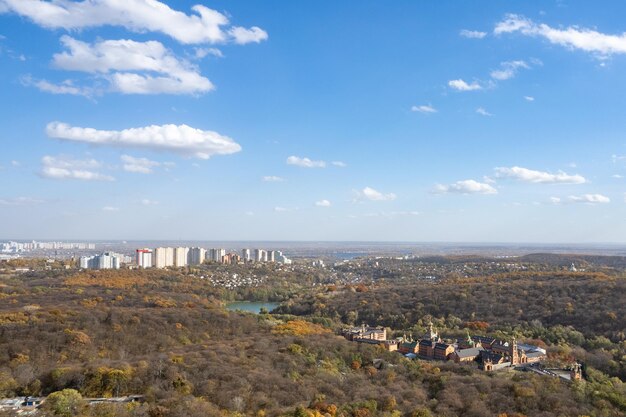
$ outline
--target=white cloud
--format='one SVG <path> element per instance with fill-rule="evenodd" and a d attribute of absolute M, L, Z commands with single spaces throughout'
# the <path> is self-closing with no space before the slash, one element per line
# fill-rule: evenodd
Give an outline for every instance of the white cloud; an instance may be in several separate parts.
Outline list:
<path fill-rule="evenodd" d="M 482 88 L 477 82 L 473 82 L 470 84 L 461 79 L 456 79 L 458 80 L 452 80 L 448 82 L 448 85 L 452 88 L 459 91 L 470 91 L 481 90 Z"/>
<path fill-rule="evenodd" d="M 241 27 L 234 27 L 229 30 L 229 33 L 234 41 L 236 43 L 241 45 L 249 43 L 259 43 L 262 41 L 267 40 L 268 36 L 267 32 L 258 27 L 255 26 L 248 29 Z"/>
<path fill-rule="evenodd" d="M 153 168 L 163 165 L 159 162 L 150 160 L 146 158 L 138 158 L 127 155 L 123 155 L 119 158 L 123 161 L 123 169 L 128 172 L 140 173 L 145 174 L 149 174 L 153 173 Z"/>
<path fill-rule="evenodd" d="M 330 163 L 332 164 L 332 165 L 340 168 L 344 168 L 348 166 L 347 165 L 345 162 L 339 161 L 334 161 Z"/>
<path fill-rule="evenodd" d="M 306 157 L 288 156 L 286 163 L 289 165 L 293 165 L 306 168 L 322 168 L 326 167 L 326 162 L 322 161 L 318 161 L 312 160 Z"/>
<path fill-rule="evenodd" d="M 615 174 L 611 176 L 613 177 L 611 178 L 620 179 L 625 178 L 621 175 L 619 174 Z"/>
<path fill-rule="evenodd" d="M 524 96 L 524 99 L 527 101 L 531 102 L 535 101 L 535 98 L 531 96 Z"/>
<path fill-rule="evenodd" d="M 466 38 L 477 39 L 483 39 L 487 34 L 486 32 L 470 30 L 469 30 L 464 29 L 460 31 L 459 35 Z"/>
<path fill-rule="evenodd" d="M 492 186 L 486 183 L 481 183 L 474 180 L 471 179 L 467 180 L 458 181 L 452 184 L 446 185 L 441 184 L 437 184 L 434 189 L 434 193 L 448 193 L 471 194 L 497 194 L 497 190 Z"/>
<path fill-rule="evenodd" d="M 521 60 L 515 61 L 508 61 L 500 63 L 501 68 L 490 73 L 491 78 L 495 79 L 500 81 L 507 80 L 514 77 L 517 73 L 519 69 L 529 69 L 530 67 L 525 61 Z"/>
<path fill-rule="evenodd" d="M 568 201 L 572 203 L 579 203 L 596 204 L 598 203 L 605 204 L 610 202 L 610 198 L 600 194 L 585 194 L 578 196 L 572 196 L 574 195 L 568 197 Z"/>
<path fill-rule="evenodd" d="M 160 32 L 171 37 L 184 44 L 223 43 L 231 40 L 239 44 L 261 41 L 267 39 L 267 33 L 258 27 L 248 29 L 237 27 L 228 28 L 229 20 L 225 15 L 202 5 L 196 5 L 191 8 L 194 14 L 188 15 L 180 11 L 174 10 L 159 0 L 87 0 L 79 1 L 57 0 L 53 1 L 35 0 L 0 0 L 0 12 L 12 12 L 28 18 L 40 26 L 51 29 L 60 28 L 71 30 L 102 26 L 120 26 L 135 32 Z"/>
<path fill-rule="evenodd" d="M 140 203 L 145 206 L 152 206 L 160 204 L 156 201 L 145 198 L 141 200 L 140 199 Z"/>
<path fill-rule="evenodd" d="M 73 179 L 89 181 L 114 181 L 113 177 L 108 175 L 102 174 L 94 170 L 98 169 L 102 166 L 99 162 L 93 159 L 83 160 L 79 160 L 62 157 L 44 156 L 42 159 L 42 165 L 41 176 L 46 178 L 63 180 L 66 179 Z"/>
<path fill-rule="evenodd" d="M 19 161 L 15 160 L 11 160 L 11 165 L 14 167 L 20 167 L 21 165 L 21 163 Z"/>
<path fill-rule="evenodd" d="M 196 129 L 186 125 L 154 125 L 117 131 L 111 130 L 99 130 L 91 128 L 74 127 L 64 123 L 52 122 L 47 125 L 46 131 L 49 137 L 69 141 L 86 143 L 96 145 L 130 148 L 140 148 L 172 152 L 202 159 L 207 159 L 214 155 L 222 155 L 231 154 L 241 151 L 241 146 L 228 137 L 213 131 L 207 131 Z"/>
<path fill-rule="evenodd" d="M 284 207 L 278 206 L 276 206 L 275 208 L 274 206 L 274 211 L 277 212 L 285 212 L 290 210 Z"/>
<path fill-rule="evenodd" d="M 432 113 L 436 113 L 437 111 L 436 109 L 429 104 L 429 105 L 412 106 L 411 109 L 412 112 L 418 112 L 426 114 Z"/>
<path fill-rule="evenodd" d="M 20 79 L 24 86 L 32 86 L 44 92 L 52 94 L 62 94 L 82 96 L 86 97 L 90 97 L 95 93 L 91 88 L 76 86 L 72 80 L 66 80 L 58 84 L 52 83 L 46 80 L 38 80 L 34 79 L 30 76 L 24 76 Z"/>
<path fill-rule="evenodd" d="M 224 56 L 221 50 L 216 48 L 195 48 L 195 57 L 199 59 L 204 58 L 209 55 L 219 58 L 223 58 Z"/>
<path fill-rule="evenodd" d="M 109 212 L 118 212 L 119 210 L 119 208 L 111 206 L 104 206 L 102 209 L 102 211 Z"/>
<path fill-rule="evenodd" d="M 550 202 L 554 204 L 560 204 L 561 202 L 561 198 L 557 197 L 550 197 Z"/>
<path fill-rule="evenodd" d="M 503 21 L 497 23 L 494 29 L 494 34 L 498 35 L 506 33 L 518 32 L 526 36 L 540 37 L 546 39 L 551 43 L 565 47 L 572 50 L 577 49 L 597 54 L 601 56 L 608 56 L 614 54 L 622 54 L 626 53 L 626 33 L 615 35 L 610 35 L 586 28 L 582 28 L 575 26 L 570 26 L 564 29 L 557 29 L 545 24 L 538 24 L 523 16 L 514 14 L 508 14 Z"/>
<path fill-rule="evenodd" d="M 626 155 L 621 155 L 613 154 L 611 157 L 613 163 L 626 160 Z"/>
<path fill-rule="evenodd" d="M 315 202 L 315 206 L 320 207 L 329 207 L 331 206 L 331 202 L 329 200 L 323 199 L 324 200 L 317 201 Z"/>
<path fill-rule="evenodd" d="M 383 193 L 376 190 L 370 187 L 366 187 L 356 193 L 360 200 L 364 200 L 364 199 L 372 201 L 391 201 L 396 199 L 396 194 L 392 193 Z"/>
<path fill-rule="evenodd" d="M 264 176 L 263 178 L 262 176 L 262 181 L 267 182 L 281 182 L 285 181 L 284 178 L 277 176 Z"/>
<path fill-rule="evenodd" d="M 0 205 L 7 206 L 19 206 L 32 205 L 36 205 L 44 203 L 44 200 L 28 197 L 15 197 L 17 198 L 0 199 Z"/>
<path fill-rule="evenodd" d="M 562 183 L 573 184 L 582 184 L 588 181 L 582 176 L 578 174 L 571 175 L 564 172 L 560 171 L 555 174 L 547 172 L 539 171 L 515 166 L 513 167 L 498 167 L 495 169 L 497 178 L 513 178 L 524 182 L 548 184 Z"/>
<path fill-rule="evenodd" d="M 476 109 L 476 113 L 477 113 L 484 116 L 494 116 L 482 107 L 480 107 Z"/>
<path fill-rule="evenodd" d="M 99 75 L 109 83 L 109 88 L 113 91 L 125 94 L 200 94 L 213 90 L 214 86 L 211 81 L 201 75 L 198 68 L 188 62 L 176 58 L 172 52 L 156 41 L 138 42 L 130 40 L 104 40 L 89 44 L 65 35 L 60 39 L 67 51 L 53 55 L 53 65 L 60 69 L 90 73 Z M 71 82 L 61 86 L 51 84 L 46 81 L 39 81 L 34 85 L 45 91 L 72 94 L 84 94 L 83 89 L 74 86 Z"/>

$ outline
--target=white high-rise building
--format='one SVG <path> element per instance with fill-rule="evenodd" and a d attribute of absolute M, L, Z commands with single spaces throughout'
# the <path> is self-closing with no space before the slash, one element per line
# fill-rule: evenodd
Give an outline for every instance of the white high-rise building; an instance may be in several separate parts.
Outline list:
<path fill-rule="evenodd" d="M 154 266 L 157 268 L 163 268 L 171 266 L 174 266 L 174 249 L 170 247 L 165 248 L 159 247 L 154 250 Z"/>
<path fill-rule="evenodd" d="M 268 251 L 267 254 L 267 261 L 270 262 L 274 262 L 276 261 L 276 257 L 277 251 Z"/>
<path fill-rule="evenodd" d="M 203 248 L 198 247 L 194 247 L 189 250 L 188 257 L 188 261 L 189 265 L 199 265 L 203 263 L 205 259 L 206 255 L 206 250 Z"/>
<path fill-rule="evenodd" d="M 214 249 L 210 249 L 207 253 L 207 257 L 209 261 L 214 262 L 221 263 L 223 260 L 223 258 L 226 254 L 226 250 L 221 248 L 212 248 Z"/>
<path fill-rule="evenodd" d="M 174 265 L 177 267 L 183 267 L 187 266 L 189 248 L 183 247 L 179 247 L 174 249 Z"/>
<path fill-rule="evenodd" d="M 88 269 L 89 267 L 89 261 L 94 257 L 91 257 L 83 256 L 79 258 L 79 267 L 82 269 Z"/>
<path fill-rule="evenodd" d="M 288 265 L 292 264 L 292 260 L 288 258 L 280 251 L 276 251 L 276 255 L 275 256 L 276 262 Z"/>
<path fill-rule="evenodd" d="M 267 254 L 265 250 L 259 249 L 255 249 L 254 252 L 254 261 L 257 262 L 262 262 L 266 261 L 267 257 Z"/>
<path fill-rule="evenodd" d="M 136 261 L 138 266 L 142 268 L 151 268 L 153 265 L 153 254 L 151 249 L 143 248 L 145 249 L 136 249 Z"/>
<path fill-rule="evenodd" d="M 80 257 L 79 262 L 80 268 L 89 269 L 119 269 L 121 264 L 121 255 L 114 253 L 106 252 L 100 255 L 91 256 L 87 257 L 87 256 Z"/>
<path fill-rule="evenodd" d="M 250 262 L 251 260 L 251 253 L 250 249 L 243 249 L 242 252 L 242 258 L 244 262 Z"/>

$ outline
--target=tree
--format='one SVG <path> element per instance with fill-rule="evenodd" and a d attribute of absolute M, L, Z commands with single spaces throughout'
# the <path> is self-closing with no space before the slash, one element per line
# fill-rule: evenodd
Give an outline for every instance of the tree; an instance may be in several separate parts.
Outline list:
<path fill-rule="evenodd" d="M 65 390 L 54 392 L 48 396 L 44 404 L 45 409 L 51 412 L 55 415 L 63 417 L 70 417 L 78 415 L 85 406 L 86 404 L 79 392 L 73 389 L 63 389 Z"/>

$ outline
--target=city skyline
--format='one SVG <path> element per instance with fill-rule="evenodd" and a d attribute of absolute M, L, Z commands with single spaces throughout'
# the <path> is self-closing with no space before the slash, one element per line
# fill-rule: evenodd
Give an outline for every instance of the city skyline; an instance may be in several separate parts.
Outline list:
<path fill-rule="evenodd" d="M 621 20 L 626 5 L 610 1 L 604 7 L 577 1 L 556 1 L 538 5 L 497 2 L 418 4 L 409 1 L 386 5 L 374 2 L 297 4 L 211 1 L 128 1 L 122 6 L 110 0 L 64 2 L 0 0 L 0 49 L 3 127 L 0 136 L 0 239 L 312 241 L 626 243 L 626 171 L 626 97 L 619 88 L 626 80 L 626 26 Z"/>

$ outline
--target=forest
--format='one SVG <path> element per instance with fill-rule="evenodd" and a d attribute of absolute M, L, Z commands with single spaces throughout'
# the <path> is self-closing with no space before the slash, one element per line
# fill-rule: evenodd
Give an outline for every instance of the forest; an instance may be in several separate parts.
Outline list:
<path fill-rule="evenodd" d="M 158 270 L 80 271 L 61 268 L 22 274 L 0 273 L 0 397 L 50 395 L 39 415 L 122 416 L 295 416 L 367 417 L 384 416 L 623 416 L 626 412 L 626 387 L 624 381 L 624 278 L 599 274 L 525 275 L 446 280 L 436 283 L 379 281 L 356 285 L 304 286 L 298 276 L 297 293 L 271 314 L 256 315 L 225 310 L 223 301 L 234 295 L 183 271 Z M 392 332 L 419 332 L 431 318 L 444 334 L 462 334 L 468 329 L 541 341 L 548 347 L 552 361 L 578 359 L 585 362 L 586 381 L 569 383 L 556 379 L 518 371 L 489 373 L 455 363 L 418 361 L 372 346 L 349 342 L 336 334 L 345 324 L 366 322 L 388 326 Z M 130 395 L 144 395 L 143 403 L 87 405 L 85 398 Z M 288 294 L 289 276 L 281 277 L 280 294 Z"/>

